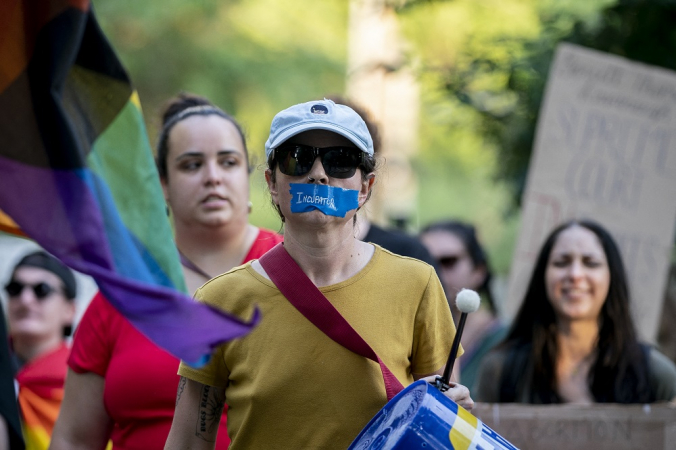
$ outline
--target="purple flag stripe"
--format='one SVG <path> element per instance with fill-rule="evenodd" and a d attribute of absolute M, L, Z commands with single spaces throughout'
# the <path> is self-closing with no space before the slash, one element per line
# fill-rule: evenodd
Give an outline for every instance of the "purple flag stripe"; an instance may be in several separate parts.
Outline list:
<path fill-rule="evenodd" d="M 120 309 L 122 303 L 127 310 L 126 316 L 135 327 L 162 348 L 170 348 L 172 353 L 188 363 L 198 363 L 206 355 L 210 355 L 214 349 L 224 342 L 247 334 L 256 326 L 260 319 L 260 313 L 257 308 L 248 323 L 234 316 L 195 301 L 175 290 L 156 286 L 143 285 L 132 280 L 121 278 L 112 273 L 94 266 L 88 266 L 86 262 L 65 260 L 64 263 L 80 271 L 88 271 L 96 280 L 103 294 L 114 307 Z"/>
<path fill-rule="evenodd" d="M 131 272 L 138 270 L 133 277 L 123 276 L 116 271 L 111 250 L 105 233 L 106 229 L 98 201 L 105 201 L 106 195 L 99 193 L 99 199 L 95 198 L 84 178 L 94 176 L 87 170 L 60 170 L 41 168 L 20 163 L 0 156 L 0 204 L 5 212 L 11 216 L 24 231 L 46 249 L 74 269 L 93 276 L 101 290 L 114 307 L 127 317 L 136 328 L 158 345 L 171 351 L 177 357 L 189 362 L 200 361 L 221 343 L 249 332 L 259 320 L 258 311 L 248 324 L 225 313 L 195 302 L 177 291 L 156 285 L 151 273 L 138 254 L 129 253 L 129 263 L 133 265 Z M 126 229 L 115 231 L 118 237 L 131 237 Z M 105 189 L 105 184 L 99 183 L 96 189 Z M 134 245 L 129 245 L 123 251 L 131 251 Z"/>

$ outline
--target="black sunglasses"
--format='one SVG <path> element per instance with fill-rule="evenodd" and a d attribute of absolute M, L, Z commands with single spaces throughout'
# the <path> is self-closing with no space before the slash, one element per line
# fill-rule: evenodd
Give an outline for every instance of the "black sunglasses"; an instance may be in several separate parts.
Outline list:
<path fill-rule="evenodd" d="M 441 267 L 448 270 L 453 269 L 460 260 L 463 257 L 459 255 L 447 255 L 449 256 L 444 256 L 437 259 L 438 262 Z"/>
<path fill-rule="evenodd" d="M 323 168 L 327 175 L 334 178 L 346 179 L 351 177 L 356 173 L 356 169 L 363 163 L 364 153 L 360 149 L 353 147 L 345 147 L 341 146 L 320 148 L 306 145 L 289 143 L 285 144 L 274 150 L 274 158 L 277 162 L 281 172 L 286 175 L 291 176 L 301 176 L 307 174 L 311 169 L 316 158 L 320 157 Z"/>
<path fill-rule="evenodd" d="M 4 287 L 9 297 L 15 297 L 20 295 L 25 287 L 30 287 L 33 291 L 35 296 L 39 301 L 44 299 L 57 290 L 57 289 L 53 287 L 47 283 L 43 282 L 31 285 L 32 284 L 25 284 L 14 280 L 9 283 Z"/>

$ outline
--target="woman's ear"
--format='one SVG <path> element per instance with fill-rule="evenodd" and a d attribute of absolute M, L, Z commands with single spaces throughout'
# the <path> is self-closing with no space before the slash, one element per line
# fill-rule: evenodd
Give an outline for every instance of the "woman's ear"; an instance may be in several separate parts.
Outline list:
<path fill-rule="evenodd" d="M 74 299 L 66 300 L 64 298 L 64 303 L 63 307 L 60 312 L 62 326 L 66 327 L 68 326 L 72 327 L 75 318 L 76 310 L 75 301 Z"/>
<path fill-rule="evenodd" d="M 371 173 L 367 174 L 362 181 L 361 189 L 360 189 L 358 201 L 360 209 L 368 199 L 372 188 L 375 181 L 375 175 L 372 171 Z"/>
<path fill-rule="evenodd" d="M 169 201 L 168 186 L 167 180 L 165 176 L 160 176 L 160 180 L 166 204 L 167 203 L 168 205 Z"/>
<path fill-rule="evenodd" d="M 473 270 L 470 275 L 470 285 L 478 287 L 482 286 L 487 275 L 487 270 L 485 265 L 478 265 L 480 266 L 475 266 Z"/>
<path fill-rule="evenodd" d="M 274 201 L 275 200 L 278 193 L 276 187 L 276 183 L 273 181 L 272 172 L 270 169 L 266 169 L 265 172 L 265 179 L 268 186 L 269 191 Z M 275 203 L 277 203 L 276 200 Z"/>

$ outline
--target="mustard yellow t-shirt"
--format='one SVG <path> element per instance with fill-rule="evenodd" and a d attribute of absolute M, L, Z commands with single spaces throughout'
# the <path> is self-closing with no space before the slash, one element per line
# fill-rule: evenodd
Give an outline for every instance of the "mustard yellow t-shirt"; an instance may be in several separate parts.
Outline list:
<path fill-rule="evenodd" d="M 250 334 L 218 347 L 208 365 L 197 370 L 181 363 L 178 374 L 207 385 L 226 387 L 226 402 L 228 406 L 228 431 L 232 440 L 231 449 L 345 449 L 368 422 L 387 402 L 382 375 L 378 364 L 348 350 L 332 340 L 312 324 L 286 300 L 272 282 L 259 274 L 248 263 L 206 283 L 194 294 L 197 299 L 248 320 L 255 306 L 263 312 L 261 322 Z M 346 281 L 319 289 L 380 357 L 405 387 L 413 381 L 412 373 L 429 374 L 444 366 L 456 332 L 444 292 L 433 268 L 422 261 L 393 254 L 376 245 L 373 257 L 363 270 Z"/>

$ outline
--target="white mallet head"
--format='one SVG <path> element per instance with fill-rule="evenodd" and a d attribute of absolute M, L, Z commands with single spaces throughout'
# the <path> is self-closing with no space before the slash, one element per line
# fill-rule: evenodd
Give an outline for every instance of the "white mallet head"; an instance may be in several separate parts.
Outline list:
<path fill-rule="evenodd" d="M 479 309 L 480 303 L 480 297 L 476 291 L 468 289 L 461 289 L 458 293 L 456 297 L 456 305 L 459 310 L 464 313 L 469 313 L 474 312 Z"/>

